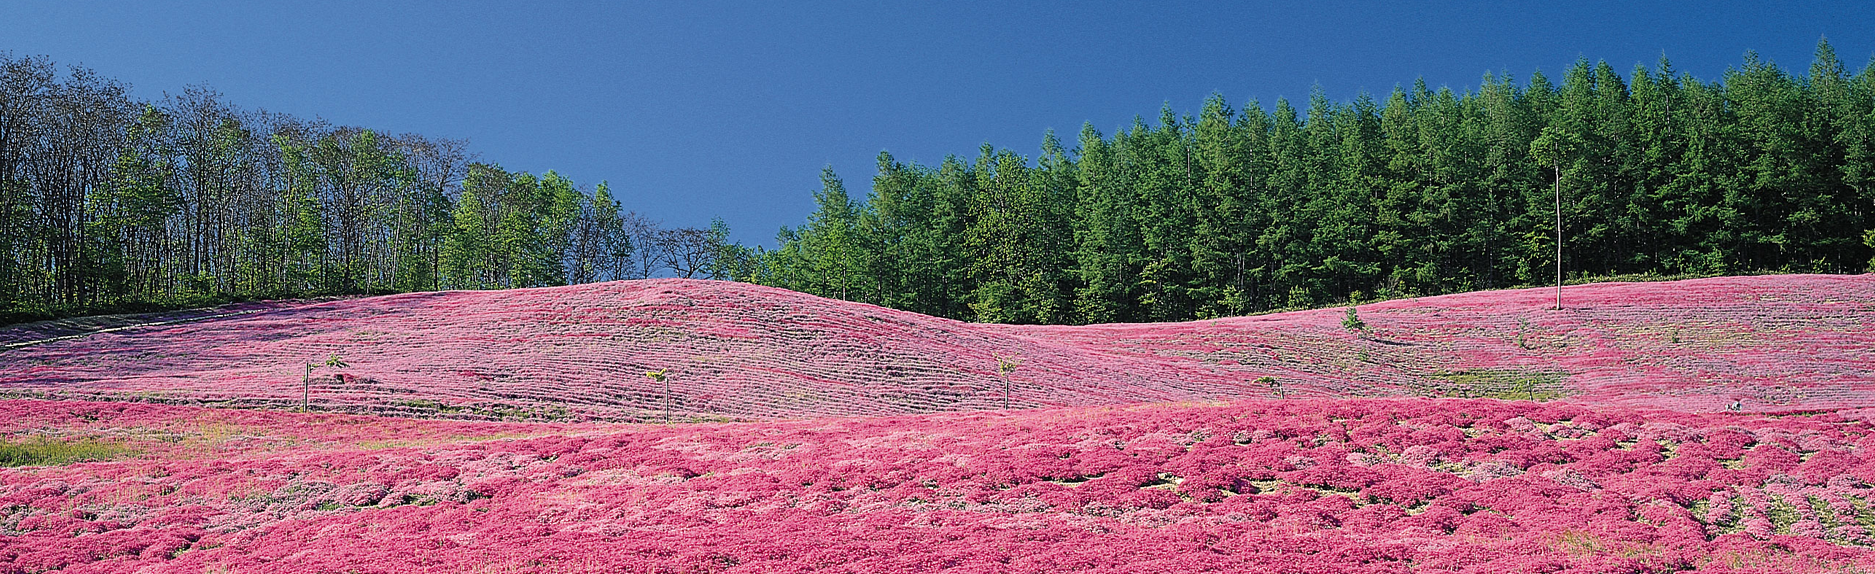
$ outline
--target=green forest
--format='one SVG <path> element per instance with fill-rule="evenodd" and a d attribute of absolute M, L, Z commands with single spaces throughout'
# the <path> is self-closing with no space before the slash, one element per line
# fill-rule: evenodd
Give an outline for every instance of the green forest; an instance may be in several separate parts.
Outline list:
<path fill-rule="evenodd" d="M 1507 75 L 1486 75 L 1476 90 L 1433 89 L 1422 83 L 1335 103 L 1316 90 L 1306 102 L 1232 105 L 1217 94 L 1194 116 L 1163 107 L 1155 124 L 1139 119 L 1110 136 L 1086 125 L 1071 144 L 1047 133 L 1037 159 L 986 144 L 972 158 L 951 156 L 935 166 L 907 164 L 881 152 L 868 195 L 857 201 L 831 169 L 824 171 L 814 213 L 798 228 L 784 229 L 748 279 L 789 289 L 946 317 L 987 322 L 1076 323 L 1171 321 L 1554 282 L 1559 211 L 1563 273 L 1572 278 L 1741 274 L 1769 272 L 1860 273 L 1870 268 L 1875 237 L 1875 66 L 1850 75 L 1825 41 L 1806 74 L 1794 74 L 1750 54 L 1715 81 L 1675 72 L 1666 59 L 1623 76 L 1608 64 L 1578 61 L 1555 80 L 1536 72 L 1520 83 Z"/>
<path fill-rule="evenodd" d="M 822 172 L 815 210 L 799 227 L 781 229 L 775 250 L 734 244 L 720 219 L 708 228 L 666 228 L 621 206 L 604 183 L 581 185 L 552 171 L 539 175 L 509 171 L 472 153 L 462 141 L 376 131 L 233 106 L 209 88 L 192 87 L 153 102 L 132 99 L 125 85 L 82 68 L 61 69 L 45 58 L 0 54 L 0 323 L 83 314 L 202 305 L 231 300 L 541 286 L 663 276 L 746 281 L 946 317 L 987 322 L 1080 323 L 1188 320 L 1410 296 L 1544 284 L 1554 279 L 1559 215 L 1563 271 L 1570 277 L 1715 275 L 1769 272 L 1861 273 L 1870 268 L 1875 246 L 1875 66 L 1851 74 L 1823 42 L 1806 74 L 1795 74 L 1753 55 L 1710 82 L 1674 71 L 1666 60 L 1622 75 L 1606 63 L 1577 62 L 1557 79 L 1487 74 L 1474 90 L 1413 86 L 1337 103 L 1316 90 L 1306 101 L 1232 104 L 1214 94 L 1194 116 L 1165 106 L 1154 124 L 1140 118 L 1109 136 L 1085 125 L 1071 143 L 1048 132 L 1036 158 L 986 144 L 972 157 L 950 156 L 936 166 L 903 163 L 883 152 L 865 198 L 855 198 L 830 168 Z"/>
<path fill-rule="evenodd" d="M 585 188 L 556 173 L 516 173 L 477 158 L 462 141 L 386 133 L 233 106 L 212 90 L 197 86 L 152 102 L 133 100 L 124 84 L 79 67 L 64 72 L 45 57 L 16 57 L 0 51 L 0 324 L 91 313 L 183 307 L 238 300 L 461 289 L 528 287 L 658 276 L 729 278 L 714 262 L 737 260 L 739 246 L 727 245 L 728 228 L 719 221 L 708 229 L 666 227 L 621 207 L 603 183 Z"/>

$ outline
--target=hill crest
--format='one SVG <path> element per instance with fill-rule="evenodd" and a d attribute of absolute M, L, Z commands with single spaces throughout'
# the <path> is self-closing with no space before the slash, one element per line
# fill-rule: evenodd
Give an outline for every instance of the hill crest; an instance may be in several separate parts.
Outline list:
<path fill-rule="evenodd" d="M 298 405 L 305 365 L 338 353 L 350 366 L 315 370 L 311 401 L 319 409 L 410 415 L 658 420 L 773 419 L 999 409 L 1007 396 L 1012 408 L 1239 399 L 1275 396 L 1493 396 L 1714 411 L 1738 401 L 1745 410 L 1774 411 L 1875 406 L 1874 276 L 1787 275 L 1566 286 L 1564 311 L 1552 311 L 1552 290 L 1488 291 L 1358 305 L 1365 331 L 1342 329 L 1340 308 L 1179 323 L 1040 326 L 973 324 L 742 283 L 664 279 L 497 291 L 447 291 L 306 303 L 190 322 L 119 330 L 0 351 L 0 391 L 20 395 L 132 399 L 234 405 Z M 669 390 L 643 374 L 660 368 L 670 372 Z M 1017 365 L 1003 378 L 998 359 Z"/>

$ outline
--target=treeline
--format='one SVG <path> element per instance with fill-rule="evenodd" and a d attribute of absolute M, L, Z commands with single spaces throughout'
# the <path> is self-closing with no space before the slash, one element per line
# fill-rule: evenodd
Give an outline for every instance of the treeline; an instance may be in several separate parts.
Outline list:
<path fill-rule="evenodd" d="M 462 141 L 389 134 L 232 106 L 211 90 L 196 87 L 151 103 L 130 98 L 124 85 L 79 67 L 62 74 L 49 59 L 0 53 L 0 323 L 97 311 L 166 307 L 229 300 L 448 289 L 525 287 L 653 276 L 728 277 L 729 271 L 716 265 L 719 252 L 735 256 L 746 251 L 727 243 L 727 227 L 668 229 L 621 207 L 603 183 L 586 190 L 553 171 L 537 177 L 477 161 Z"/>
<path fill-rule="evenodd" d="M 1560 187 L 1563 268 L 1569 276 L 1715 274 L 1773 271 L 1855 273 L 1870 268 L 1875 230 L 1875 66 L 1850 76 L 1824 42 L 1807 74 L 1797 76 L 1752 55 L 1715 82 L 1676 73 L 1665 60 L 1623 77 L 1605 63 L 1578 62 L 1556 83 L 1538 72 L 1522 83 L 1489 74 L 1475 91 L 1431 90 L 1421 82 L 1376 99 L 1332 102 L 1317 91 L 1301 108 L 1281 99 L 1270 110 L 1252 101 L 1239 111 L 1213 95 L 1195 117 L 1163 109 L 1155 126 L 1139 120 L 1110 137 L 1084 126 L 1073 150 L 1049 133 L 1036 161 L 986 144 L 973 161 L 951 156 L 936 166 L 905 164 L 882 152 L 865 201 L 855 201 L 830 169 L 823 174 L 815 212 L 800 228 L 781 230 L 778 249 L 764 254 L 749 278 L 770 285 L 948 317 L 992 322 L 1065 323 L 1186 320 L 1378 298 L 1436 294 L 1551 282 L 1556 251 L 1556 187 Z"/>

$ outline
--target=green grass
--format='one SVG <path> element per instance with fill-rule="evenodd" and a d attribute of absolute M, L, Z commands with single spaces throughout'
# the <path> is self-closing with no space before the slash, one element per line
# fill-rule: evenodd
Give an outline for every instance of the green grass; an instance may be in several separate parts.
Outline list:
<path fill-rule="evenodd" d="M 1573 392 L 1563 384 L 1564 374 L 1555 372 L 1525 371 L 1510 369 L 1481 369 L 1438 374 L 1437 378 L 1444 379 L 1445 383 L 1437 385 L 1433 390 L 1436 395 L 1465 398 L 1490 398 L 1508 400 L 1550 401 L 1567 397 Z"/>
<path fill-rule="evenodd" d="M 129 456 L 135 452 L 131 447 L 116 443 L 104 442 L 93 439 L 61 440 L 41 437 L 33 439 L 17 440 L 10 438 L 0 439 L 0 467 L 35 466 L 53 466 L 83 462 L 112 460 Z"/>
<path fill-rule="evenodd" d="M 467 416 L 505 421 L 532 421 L 565 422 L 577 418 L 563 406 L 514 406 L 497 404 L 493 405 L 452 405 L 434 400 L 416 399 L 396 401 L 394 405 L 414 410 L 416 416 L 446 418 Z"/>

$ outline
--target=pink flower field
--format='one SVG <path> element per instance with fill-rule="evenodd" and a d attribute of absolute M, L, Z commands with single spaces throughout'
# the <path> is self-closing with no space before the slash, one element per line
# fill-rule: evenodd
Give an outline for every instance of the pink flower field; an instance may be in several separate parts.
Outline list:
<path fill-rule="evenodd" d="M 110 441 L 128 448 L 118 460 L 0 470 L 0 572 L 927 572 L 1673 572 L 1855 572 L 1875 568 L 1869 528 L 1875 525 L 1875 426 L 1848 415 L 1703 414 L 1475 399 L 1290 399 L 765 422 L 662 425 L 482 423 L 250 411 L 148 404 L 18 400 L 0 403 L 4 432 Z"/>
<path fill-rule="evenodd" d="M 509 291 L 427 293 L 356 299 L 243 304 L 211 310 L 22 326 L 0 331 L 0 516 L 0 574 L 53 572 L 570 573 L 970 572 L 1573 573 L 1710 572 L 1875 573 L 1875 275 L 1744 277 L 1566 287 L 1562 312 L 1548 290 L 1493 291 L 1358 306 L 1365 330 L 1343 328 L 1344 308 L 1184 323 L 1058 327 L 969 324 L 736 283 L 660 280 Z M 336 353 L 347 365 L 314 370 L 310 414 L 296 412 L 307 367 Z"/>
<path fill-rule="evenodd" d="M 0 331 L 0 393 L 21 397 L 132 400 L 219 406 L 298 406 L 305 366 L 339 353 L 349 367 L 315 370 L 311 396 L 315 410 L 482 419 L 662 421 L 669 410 L 676 420 L 767 420 L 822 416 L 867 416 L 1002 408 L 1006 383 L 1011 406 L 1024 408 L 1275 397 L 1443 396 L 1556 399 L 1586 403 L 1718 412 L 1736 401 L 1743 410 L 1769 413 L 1875 405 L 1875 276 L 1785 275 L 1567 287 L 1565 311 L 1554 311 L 1551 290 L 1494 291 L 1360 305 L 1366 332 L 1342 329 L 1343 308 L 1183 323 L 1071 327 L 970 324 L 746 284 L 687 280 L 650 280 L 522 290 L 424 293 L 287 305 L 255 305 L 191 320 L 77 336 L 30 326 Z M 669 371 L 669 390 L 643 373 Z M 999 377 L 998 358 L 1017 364 Z"/>

